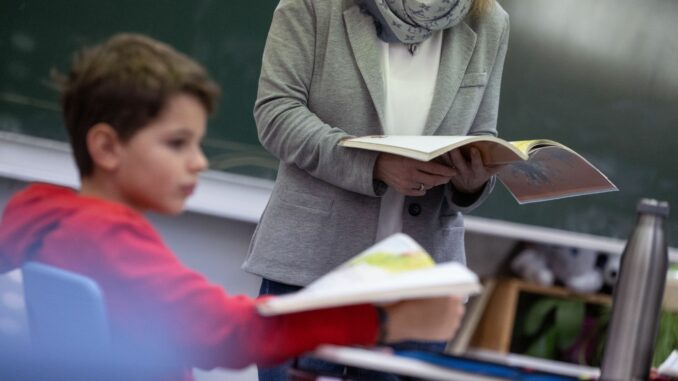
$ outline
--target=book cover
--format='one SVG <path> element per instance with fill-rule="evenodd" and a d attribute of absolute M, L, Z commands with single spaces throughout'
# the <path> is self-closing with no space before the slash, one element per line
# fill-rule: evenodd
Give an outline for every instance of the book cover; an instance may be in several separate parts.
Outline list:
<path fill-rule="evenodd" d="M 374 245 L 298 292 L 269 299 L 257 305 L 258 312 L 265 316 L 269 316 L 300 311 L 366 303 L 386 303 L 400 300 L 454 295 L 465 296 L 479 292 L 481 287 L 477 276 L 462 264 L 455 262 L 436 264 L 425 250 L 406 234 L 397 233 Z"/>
<path fill-rule="evenodd" d="M 516 141 L 510 142 L 490 135 L 474 136 L 385 136 L 381 135 L 352 138 L 340 142 L 340 146 L 390 153 L 428 162 L 451 150 L 458 149 L 465 155 L 472 146 L 480 151 L 484 164 L 488 166 L 502 166 L 497 176 L 519 204 L 544 201 L 589 194 L 616 191 L 617 187 L 596 167 L 578 153 L 563 144 L 550 140 L 543 139 Z"/>

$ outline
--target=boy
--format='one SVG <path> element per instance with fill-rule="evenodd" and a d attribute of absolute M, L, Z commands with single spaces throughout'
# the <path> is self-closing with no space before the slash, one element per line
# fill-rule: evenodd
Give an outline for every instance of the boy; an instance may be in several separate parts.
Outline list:
<path fill-rule="evenodd" d="M 174 215 L 182 211 L 186 199 L 194 190 L 199 172 L 207 168 L 207 161 L 200 148 L 208 115 L 212 110 L 219 90 L 199 65 L 166 45 L 140 35 L 122 34 L 75 56 L 70 73 L 61 79 L 63 115 L 81 177 L 80 192 L 45 184 L 35 184 L 13 197 L 6 208 L 0 228 L 0 273 L 19 267 L 26 261 L 39 261 L 93 278 L 103 290 L 110 317 L 114 350 L 127 358 L 155 366 L 154 371 L 164 379 L 189 379 L 191 367 L 211 368 L 220 366 L 238 368 L 254 363 L 261 365 L 273 364 L 310 350 L 322 343 L 372 345 L 379 335 L 387 342 L 409 339 L 445 339 L 452 335 L 463 312 L 458 299 L 447 298 L 401 303 L 383 308 L 380 321 L 377 307 L 366 305 L 329 309 L 269 318 L 260 317 L 255 310 L 256 299 L 229 295 L 180 263 L 141 214 L 147 210 Z"/>

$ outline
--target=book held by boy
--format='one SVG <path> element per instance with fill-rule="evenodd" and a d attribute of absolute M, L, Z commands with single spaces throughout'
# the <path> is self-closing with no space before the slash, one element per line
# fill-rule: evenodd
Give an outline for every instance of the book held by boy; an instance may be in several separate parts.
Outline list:
<path fill-rule="evenodd" d="M 367 303 L 386 303 L 401 300 L 455 295 L 464 296 L 476 293 L 482 288 L 476 275 L 462 264 L 455 262 L 436 264 L 427 252 L 410 237 L 401 233 L 397 233 L 374 245 L 298 292 L 266 300 L 257 305 L 258 312 L 262 315 L 267 316 L 317 309 Z"/>
<path fill-rule="evenodd" d="M 468 136 L 382 136 L 377 135 L 347 139 L 341 142 L 341 146 L 389 153 L 403 156 L 422 161 L 430 161 L 452 150 L 459 148 L 464 156 L 468 156 L 468 151 L 472 146 L 478 149 L 486 166 L 503 166 L 496 175 L 499 179 L 520 204 L 543 201 L 588 194 L 616 191 L 617 187 L 598 169 L 575 151 L 555 141 L 542 139 L 518 141 L 507 141 L 490 135 Z"/>

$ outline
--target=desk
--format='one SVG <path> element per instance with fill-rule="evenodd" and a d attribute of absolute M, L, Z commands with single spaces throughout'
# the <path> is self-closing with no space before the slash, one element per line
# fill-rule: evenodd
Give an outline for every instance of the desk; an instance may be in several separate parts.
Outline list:
<path fill-rule="evenodd" d="M 535 359 L 529 366 L 531 370 L 521 369 L 528 364 L 509 363 L 508 356 L 500 355 L 494 359 L 507 361 L 491 361 L 486 368 L 494 367 L 496 371 L 492 375 L 475 372 L 471 373 L 447 367 L 438 366 L 415 358 L 398 356 L 388 352 L 349 347 L 344 347 L 324 345 L 310 355 L 329 362 L 347 365 L 353 367 L 373 370 L 396 374 L 416 380 L 492 381 L 498 381 L 515 379 L 532 380 L 556 380 L 560 381 L 592 379 L 599 375 L 598 369 L 564 365 L 561 370 L 569 369 L 558 374 L 545 372 L 558 370 L 555 366 L 548 367 L 544 364 L 556 362 L 546 362 Z M 301 372 L 297 372 L 296 380 L 315 380 L 312 374 Z M 476 354 L 475 358 L 481 361 L 494 360 L 486 354 Z M 504 377 L 498 375 L 507 373 L 520 374 L 526 378 Z"/>

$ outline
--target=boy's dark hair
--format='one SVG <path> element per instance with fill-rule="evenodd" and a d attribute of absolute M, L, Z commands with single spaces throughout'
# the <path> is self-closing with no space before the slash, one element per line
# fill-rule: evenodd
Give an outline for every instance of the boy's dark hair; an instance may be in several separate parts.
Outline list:
<path fill-rule="evenodd" d="M 112 126 L 123 141 L 127 141 L 142 127 L 158 116 L 171 97 L 178 94 L 189 94 L 195 96 L 209 114 L 213 112 L 220 89 L 209 77 L 205 69 L 195 61 L 166 44 L 138 34 L 118 34 L 98 46 L 81 50 L 74 55 L 71 69 L 67 75 L 54 74 L 54 78 L 61 90 L 61 102 L 64 122 L 67 128 L 76 163 L 83 178 L 93 173 L 93 163 L 87 147 L 86 140 L 89 129 L 97 123 L 106 123 Z"/>

